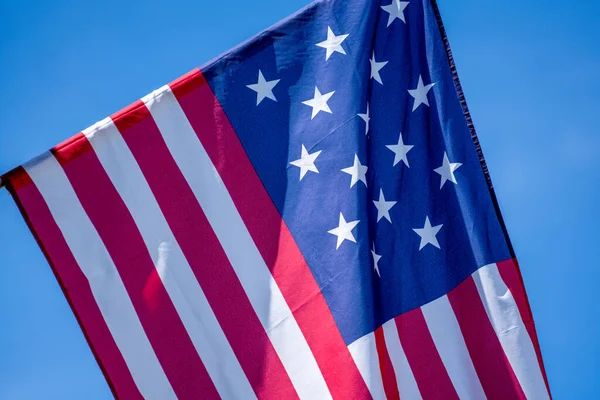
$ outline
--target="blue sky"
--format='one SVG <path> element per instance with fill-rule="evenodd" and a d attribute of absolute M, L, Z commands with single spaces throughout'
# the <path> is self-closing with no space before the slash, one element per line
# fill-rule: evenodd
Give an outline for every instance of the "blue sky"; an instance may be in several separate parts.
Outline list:
<path fill-rule="evenodd" d="M 600 102 L 600 30 L 597 1 L 585 0 L 569 3 L 555 0 L 507 2 L 471 0 L 438 0 L 466 94 L 512 240 L 521 265 L 537 327 L 553 394 L 556 399 L 594 398 L 600 391 L 600 305 L 596 293 L 600 279 L 600 207 L 600 130 L 597 118 Z M 158 4 L 145 1 L 116 1 L 90 2 L 54 0 L 25 2 L 5 1 L 0 3 L 0 167 L 1 173 L 24 162 L 142 96 L 212 58 L 309 3 L 305 0 L 247 2 L 240 0 L 221 2 L 172 0 Z M 112 397 L 56 281 L 5 189 L 0 196 L 0 399 L 108 399 Z"/>

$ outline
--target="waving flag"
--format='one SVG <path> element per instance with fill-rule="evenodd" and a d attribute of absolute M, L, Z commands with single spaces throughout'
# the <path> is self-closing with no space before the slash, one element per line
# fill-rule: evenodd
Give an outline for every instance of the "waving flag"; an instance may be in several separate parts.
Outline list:
<path fill-rule="evenodd" d="M 523 284 L 460 88 L 437 8 L 431 0 L 326 0 L 315 3 L 217 59 L 154 92 L 3 177 L 55 273 L 115 396 L 124 399 L 370 399 L 546 399 L 550 397 L 535 331 Z"/>

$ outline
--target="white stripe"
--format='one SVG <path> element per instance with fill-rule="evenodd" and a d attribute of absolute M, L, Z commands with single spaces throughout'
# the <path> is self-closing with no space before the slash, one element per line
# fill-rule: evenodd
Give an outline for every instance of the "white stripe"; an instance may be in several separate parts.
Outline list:
<path fill-rule="evenodd" d="M 140 168 L 125 141 L 110 119 L 103 127 L 84 132 L 92 145 L 101 163 L 131 214 L 155 263 L 158 273 L 189 336 L 205 366 L 219 394 L 225 398 L 251 399 L 256 397 L 208 302 L 170 228 Z"/>
<path fill-rule="evenodd" d="M 486 397 L 469 354 L 457 320 L 447 296 L 443 296 L 421 307 L 429 330 L 438 352 L 447 371 L 451 381 L 461 399 L 485 399 Z"/>
<path fill-rule="evenodd" d="M 374 400 L 386 399 L 381 372 L 374 333 L 373 332 L 360 338 L 348 346 L 351 355 Z"/>
<path fill-rule="evenodd" d="M 394 369 L 400 396 L 401 399 L 413 399 L 418 400 L 422 398 L 412 371 L 409 364 L 399 338 L 397 327 L 395 320 L 391 319 L 382 326 L 387 349 Z"/>
<path fill-rule="evenodd" d="M 484 306 L 505 353 L 525 394 L 528 399 L 550 399 L 548 394 L 533 344 L 520 315 L 516 302 L 500 275 L 496 264 L 491 264 L 480 269 L 472 275 Z"/>
<path fill-rule="evenodd" d="M 76 261 L 89 282 L 94 298 L 141 394 L 148 399 L 176 399 L 175 394 L 149 342 L 118 272 L 106 248 L 78 199 L 61 166 L 51 154 L 46 154 L 24 167 L 45 200 Z"/>
<path fill-rule="evenodd" d="M 153 116 L 172 155 L 199 202 L 207 218 L 235 271 L 250 301 L 270 339 L 300 397 L 310 399 L 327 399 L 331 396 L 315 359 L 296 321 L 236 208 L 216 169 L 170 89 L 167 86 L 143 99 Z"/>

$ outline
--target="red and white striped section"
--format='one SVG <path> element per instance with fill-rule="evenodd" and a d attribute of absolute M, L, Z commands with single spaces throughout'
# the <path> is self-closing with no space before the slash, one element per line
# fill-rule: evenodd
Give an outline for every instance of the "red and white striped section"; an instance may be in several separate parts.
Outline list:
<path fill-rule="evenodd" d="M 536 399 L 550 399 L 533 325 L 516 263 L 509 260 L 483 267 L 446 295 L 389 321 L 376 331 L 357 340 L 348 347 L 374 399 Z"/>
<path fill-rule="evenodd" d="M 371 394 L 298 247 L 255 172 L 227 118 L 200 72 L 196 70 L 69 140 L 9 176 L 11 190 L 52 267 L 117 398 L 176 399 L 283 399 L 371 399 Z"/>

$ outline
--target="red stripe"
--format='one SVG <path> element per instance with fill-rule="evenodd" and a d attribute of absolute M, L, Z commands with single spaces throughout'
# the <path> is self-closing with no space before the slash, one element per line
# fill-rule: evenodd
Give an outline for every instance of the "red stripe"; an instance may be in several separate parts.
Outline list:
<path fill-rule="evenodd" d="M 496 264 L 502 279 L 512 294 L 520 313 L 521 317 L 533 344 L 538 360 L 539 365 L 549 394 L 550 390 L 537 335 L 533 318 L 526 292 L 524 286 L 522 277 L 518 263 L 516 259 L 510 259 Z"/>
<path fill-rule="evenodd" d="M 297 394 L 283 366 L 248 298 L 237 276 L 195 196 L 171 155 L 149 111 L 143 103 L 139 102 L 132 106 L 136 112 L 115 115 L 113 119 L 140 167 L 177 241 L 186 257 L 251 385 L 259 398 L 264 399 L 296 398 Z"/>
<path fill-rule="evenodd" d="M 382 327 L 379 327 L 374 333 L 380 368 L 384 389 L 388 400 L 399 400 L 400 398 L 398 387 L 393 366 L 388 352 Z"/>
<path fill-rule="evenodd" d="M 20 167 L 13 172 L 8 180 L 8 187 L 32 232 L 50 265 L 70 305 L 100 367 L 113 393 L 116 398 L 137 399 L 142 399 L 142 397 L 93 297 L 89 283 L 79 267 L 41 194 L 24 169 Z"/>
<path fill-rule="evenodd" d="M 169 85 L 224 182 L 242 218 L 284 297 L 308 343 L 334 399 L 369 399 L 371 395 L 355 364 L 316 281 L 288 228 L 263 185 L 222 108 L 199 70 L 195 70 Z"/>
<path fill-rule="evenodd" d="M 395 319 L 400 340 L 420 392 L 424 400 L 435 399 L 444 399 L 442 400 L 458 399 L 458 395 L 451 381 L 435 345 L 426 323 L 424 316 L 420 308 L 416 308 L 400 316 Z"/>
<path fill-rule="evenodd" d="M 55 156 L 63 168 L 84 209 L 101 238 L 118 270 L 121 278 L 153 348 L 178 398 L 183 399 L 197 399 L 200 392 L 207 398 L 219 398 L 218 394 L 183 325 L 162 283 L 150 254 L 133 219 L 105 171 L 87 139 L 83 138 L 75 143 L 80 149 L 74 152 L 72 148 L 67 155 L 62 154 L 62 150 L 54 150 Z M 147 285 L 151 282 L 153 286 L 152 297 L 148 298 Z M 72 159 L 66 157 L 74 153 L 78 155 Z"/>
<path fill-rule="evenodd" d="M 485 393 L 488 399 L 525 399 L 524 393 L 505 354 L 500 342 L 485 310 L 475 283 L 472 277 L 469 277 L 447 295 L 457 319 L 463 336 L 474 366 Z"/>

